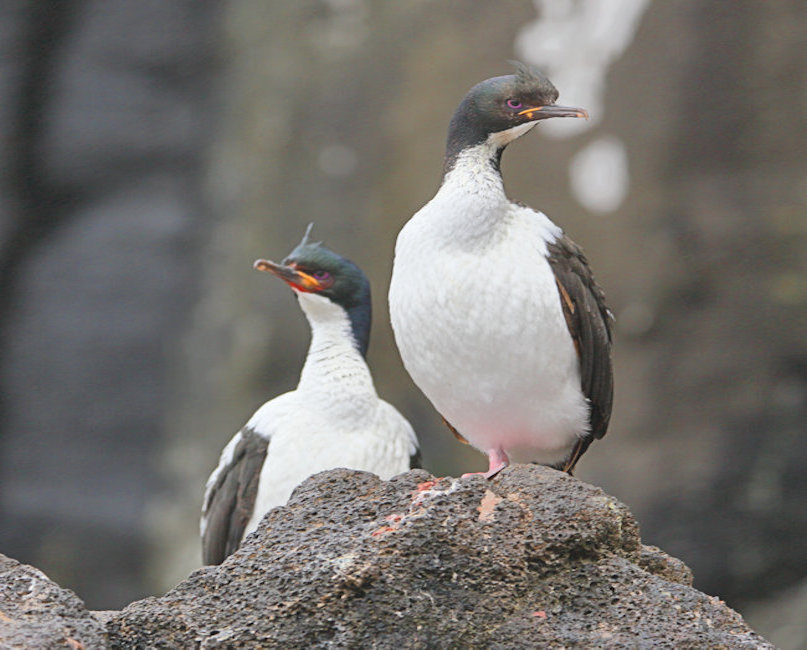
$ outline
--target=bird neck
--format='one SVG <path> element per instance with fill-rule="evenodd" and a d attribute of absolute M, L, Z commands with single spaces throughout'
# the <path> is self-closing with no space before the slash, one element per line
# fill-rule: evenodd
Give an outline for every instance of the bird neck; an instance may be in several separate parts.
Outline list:
<path fill-rule="evenodd" d="M 443 168 L 443 175 L 444 179 L 457 165 L 464 158 L 468 158 L 470 154 L 489 167 L 501 178 L 500 167 L 501 155 L 507 143 L 498 142 L 490 136 L 481 132 L 471 124 L 467 124 L 463 117 L 455 115 L 450 125 Z"/>
<path fill-rule="evenodd" d="M 312 335 L 308 353 L 300 378 L 297 390 L 311 394 L 320 404 L 333 406 L 362 397 L 373 400 L 376 395 L 371 375 L 365 361 L 366 341 L 361 344 L 357 342 L 351 318 L 346 311 L 323 296 L 302 293 L 298 295 L 300 304 L 310 324 Z M 355 404 L 350 407 L 355 409 Z"/>
<path fill-rule="evenodd" d="M 498 163 L 502 147 L 489 140 L 466 148 L 456 156 L 445 174 L 440 188 L 426 210 L 433 215 L 434 227 L 443 232 L 443 236 L 461 245 L 466 239 L 470 244 L 484 239 L 503 225 L 509 212 L 510 203 L 506 196 Z"/>
<path fill-rule="evenodd" d="M 508 144 L 531 130 L 536 126 L 537 122 L 526 122 L 500 131 L 490 132 L 485 131 L 478 120 L 469 116 L 468 111 L 458 110 L 453 117 L 449 127 L 443 170 L 444 177 L 454 168 L 463 156 L 467 156 L 469 152 L 473 152 L 481 158 L 501 177 L 500 166 L 502 153 Z"/>

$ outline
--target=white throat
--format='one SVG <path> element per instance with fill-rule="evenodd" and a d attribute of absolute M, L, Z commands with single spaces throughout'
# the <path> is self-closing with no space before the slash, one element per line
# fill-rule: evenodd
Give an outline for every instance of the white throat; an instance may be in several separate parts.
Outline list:
<path fill-rule="evenodd" d="M 377 397 L 371 375 L 364 359 L 355 344 L 350 320 L 345 310 L 324 297 L 315 294 L 297 291 L 299 303 L 311 326 L 312 338 L 305 364 L 302 370 L 297 390 L 306 394 L 315 403 L 327 408 L 339 410 L 347 405 L 345 401 L 352 402 L 349 409 L 353 410 L 364 400 L 372 403 Z"/>
<path fill-rule="evenodd" d="M 536 121 L 527 122 L 503 131 L 492 133 L 488 136 L 488 143 L 498 148 L 502 148 L 514 140 L 520 137 L 529 131 L 537 125 Z"/>
<path fill-rule="evenodd" d="M 421 213 L 432 221 L 438 236 L 451 241 L 465 249 L 492 243 L 491 238 L 496 239 L 497 234 L 508 230 L 515 206 L 506 196 L 497 158 L 502 148 L 534 127 L 537 122 L 528 122 L 503 131 L 490 134 L 485 142 L 466 148 L 460 152 L 450 170 L 445 174 L 442 184 L 434 198 L 414 218 L 419 218 Z"/>
<path fill-rule="evenodd" d="M 504 131 L 490 134 L 485 142 L 467 148 L 460 152 L 451 168 L 444 177 L 442 185 L 435 196 L 421 212 L 437 216 L 434 225 L 440 236 L 464 248 L 478 246 L 502 228 L 507 228 L 507 221 L 512 205 L 505 193 L 502 178 L 497 166 L 498 153 L 505 145 L 531 129 L 536 124 L 532 121 Z"/>

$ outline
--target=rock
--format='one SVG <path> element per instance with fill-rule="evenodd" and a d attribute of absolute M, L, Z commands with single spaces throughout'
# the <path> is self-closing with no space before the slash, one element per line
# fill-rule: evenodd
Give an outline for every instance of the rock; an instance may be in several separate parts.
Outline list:
<path fill-rule="evenodd" d="M 398 647 L 589 647 L 773 648 L 722 602 L 688 586 L 691 577 L 683 564 L 651 547 L 641 547 L 636 521 L 626 507 L 599 489 L 545 467 L 515 465 L 490 482 L 480 477 L 436 479 L 423 470 L 414 470 L 386 482 L 364 472 L 335 470 L 318 474 L 298 487 L 287 506 L 272 510 L 242 547 L 219 567 L 202 568 L 164 596 L 135 602 L 108 621 L 110 647 Z"/>
<path fill-rule="evenodd" d="M 692 571 L 680 560 L 665 553 L 655 546 L 642 545 L 638 564 L 641 568 L 648 572 L 666 579 L 675 582 L 689 586 L 693 585 L 693 578 Z"/>
<path fill-rule="evenodd" d="M 41 571 L 0 554 L 0 648 L 70 648 L 74 650 L 100 648 L 106 648 L 104 626 L 85 607 L 82 601 L 71 591 L 62 588 L 54 583 Z"/>

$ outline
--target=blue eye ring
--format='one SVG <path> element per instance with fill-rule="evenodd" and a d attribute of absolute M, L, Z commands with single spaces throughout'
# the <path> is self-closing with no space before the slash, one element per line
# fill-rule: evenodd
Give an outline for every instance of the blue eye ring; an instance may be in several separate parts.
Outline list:
<path fill-rule="evenodd" d="M 522 102 L 516 99 L 508 99 L 506 103 L 509 108 L 514 109 L 518 109 L 522 107 Z"/>
<path fill-rule="evenodd" d="M 322 270 L 317 270 L 312 273 L 313 277 L 320 281 L 328 279 L 331 277 L 329 272 Z"/>

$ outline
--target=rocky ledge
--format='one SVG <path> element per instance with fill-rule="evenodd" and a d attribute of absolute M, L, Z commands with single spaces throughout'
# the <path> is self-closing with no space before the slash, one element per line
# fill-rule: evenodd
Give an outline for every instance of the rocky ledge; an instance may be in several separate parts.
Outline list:
<path fill-rule="evenodd" d="M 722 602 L 692 588 L 690 572 L 682 562 L 640 542 L 636 521 L 625 506 L 596 488 L 549 468 L 515 465 L 490 482 L 480 477 L 437 479 L 418 469 L 385 482 L 368 473 L 338 470 L 318 474 L 298 487 L 287 506 L 271 511 L 241 549 L 219 566 L 202 568 L 165 595 L 137 601 L 121 611 L 105 613 L 106 634 L 101 647 L 95 626 L 80 627 L 83 618 L 73 608 L 60 613 L 71 625 L 66 643 L 80 643 L 71 647 L 150 648 L 321 648 L 325 647 L 388 648 L 474 647 L 497 648 L 773 648 Z M 37 599 L 34 590 L 4 589 L 0 608 L 0 645 L 6 648 L 10 618 L 19 617 L 20 604 L 9 610 L 8 599 Z M 60 602 L 45 600 L 31 611 L 44 612 Z M 16 571 L 36 571 L 18 564 Z"/>
<path fill-rule="evenodd" d="M 366 473 L 337 469 L 314 476 L 298 488 L 287 506 L 273 510 L 241 549 L 220 566 L 201 569 L 164 596 L 135 602 L 108 622 L 110 647 L 281 647 L 428 648 L 432 647 L 541 648 L 644 647 L 651 648 L 772 648 L 725 604 L 692 588 L 690 572 L 681 562 L 640 543 L 637 523 L 625 506 L 594 487 L 554 470 L 533 466 L 513 466 L 491 482 L 480 477 L 437 479 L 418 469 L 386 482 Z"/>
<path fill-rule="evenodd" d="M 6 649 L 71 648 L 75 650 L 103 648 L 106 644 L 103 624 L 85 608 L 84 603 L 71 591 L 63 589 L 54 583 L 41 571 L 0 554 L 0 648 Z"/>

